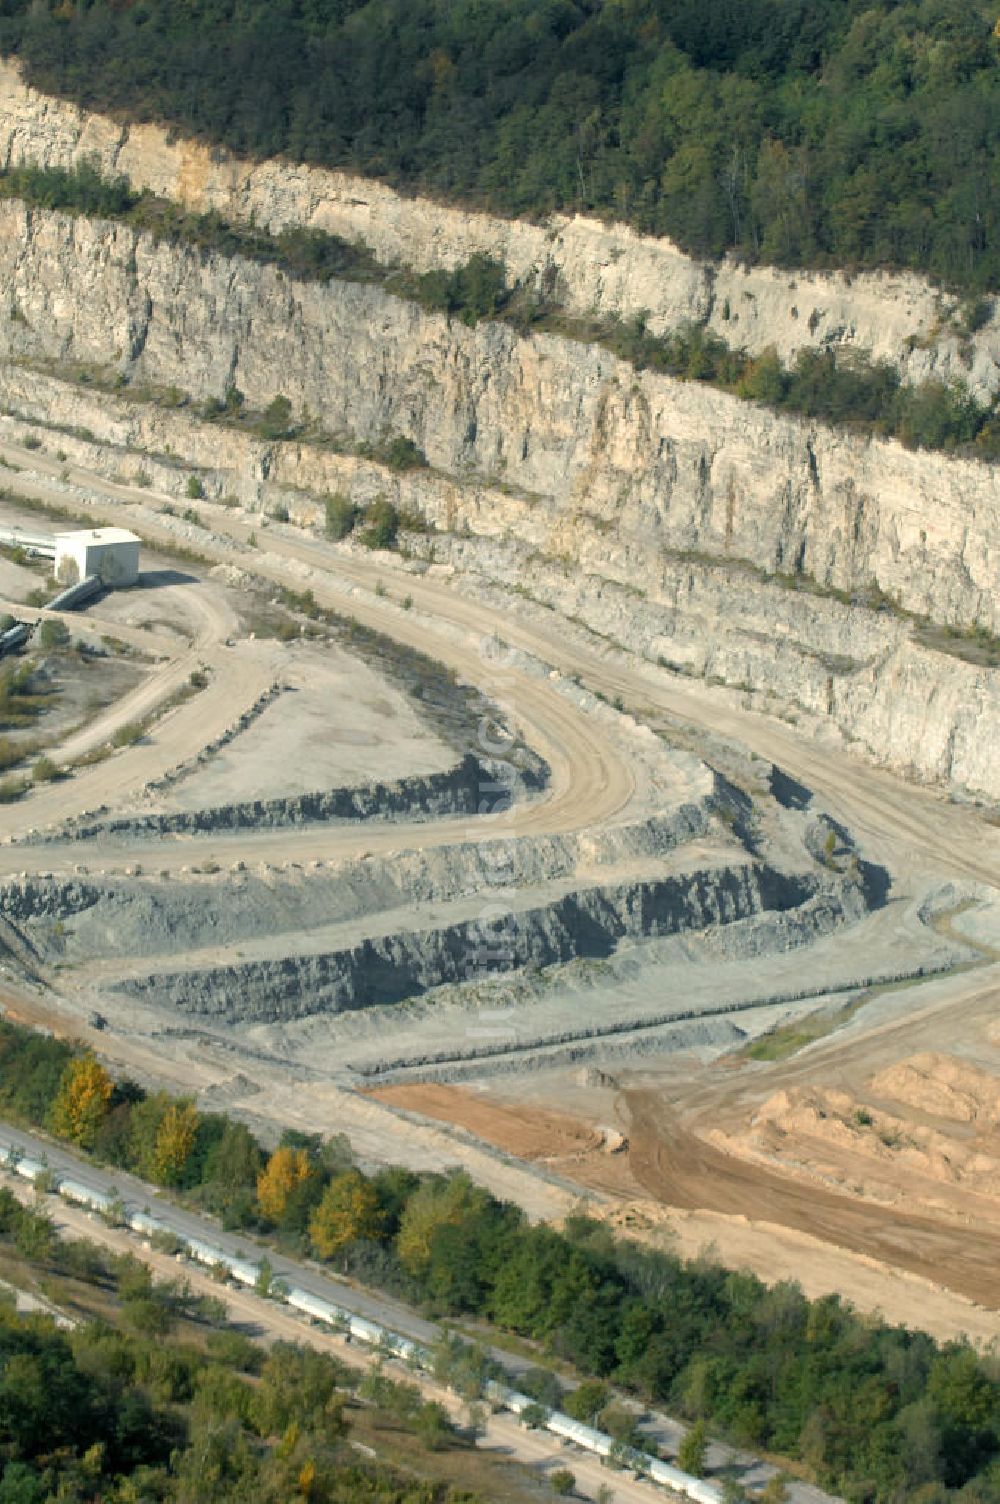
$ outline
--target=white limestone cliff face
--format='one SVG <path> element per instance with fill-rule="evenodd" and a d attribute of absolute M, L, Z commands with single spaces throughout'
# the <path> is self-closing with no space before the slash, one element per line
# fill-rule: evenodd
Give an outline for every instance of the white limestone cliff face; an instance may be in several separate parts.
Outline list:
<path fill-rule="evenodd" d="M 161 244 L 128 229 L 0 203 L 0 354 L 93 363 L 149 383 L 175 385 L 195 398 L 220 397 L 232 381 L 261 409 L 281 390 L 299 415 L 307 409 L 328 431 L 371 442 L 393 433 L 406 434 L 423 448 L 431 465 L 451 475 L 488 477 L 538 499 L 514 524 L 485 514 L 474 525 L 489 532 L 512 525 L 546 551 L 558 555 L 580 516 L 633 547 L 644 569 L 664 551 L 746 561 L 767 572 L 799 572 L 840 591 L 879 589 L 904 609 L 953 625 L 1000 629 L 1000 469 L 849 435 L 649 372 L 640 373 L 602 349 L 547 335 L 522 338 L 501 324 L 466 328 L 367 285 L 293 283 L 276 269 Z"/>
<path fill-rule="evenodd" d="M 913 275 L 821 273 L 744 267 L 729 259 L 715 266 L 697 262 L 668 240 L 642 236 L 625 226 L 577 216 L 556 216 L 539 225 L 456 209 L 400 194 L 375 180 L 278 161 L 252 162 L 174 135 L 155 125 L 125 125 L 26 88 L 14 63 L 0 61 L 0 163 L 30 162 L 65 167 L 85 156 L 96 157 L 106 172 L 124 174 L 136 188 L 145 188 L 197 210 L 211 209 L 276 230 L 291 224 L 313 225 L 369 246 L 383 263 L 404 263 L 418 270 L 453 267 L 478 250 L 503 258 L 512 276 L 530 283 L 554 276 L 569 311 L 631 318 L 644 311 L 654 332 L 701 321 L 730 344 L 756 352 L 773 345 L 786 361 L 803 348 L 846 345 L 895 362 L 909 381 L 933 377 L 964 382 L 982 400 L 1000 391 L 1000 308 L 971 336 L 962 329 L 961 301 Z"/>
<path fill-rule="evenodd" d="M 156 487 L 182 496 L 191 465 L 198 466 L 210 494 L 236 493 L 245 504 L 266 508 L 283 499 L 297 520 L 313 520 L 321 493 L 342 489 L 362 503 L 385 491 L 442 530 L 425 542 L 440 563 L 511 586 L 652 660 L 736 689 L 755 704 L 855 744 L 873 759 L 917 776 L 1000 800 L 1000 675 L 920 645 L 905 614 L 869 610 L 785 584 L 772 572 L 801 573 L 844 591 L 878 587 L 909 610 L 949 624 L 1000 627 L 998 477 L 990 468 L 851 437 L 650 373 L 639 376 L 606 352 L 549 336 L 524 340 L 505 327 L 455 325 L 370 287 L 295 285 L 273 269 L 160 245 L 126 229 L 0 204 L 0 405 L 27 418 L 61 425 L 58 446 L 70 456 L 124 480 L 144 469 Z M 369 440 L 404 431 L 423 445 L 434 468 L 401 475 L 349 454 L 305 442 L 267 443 L 244 431 L 63 381 L 76 360 L 202 397 L 219 396 L 233 379 L 260 408 L 280 389 L 329 429 Z M 53 363 L 48 375 L 24 360 Z"/>

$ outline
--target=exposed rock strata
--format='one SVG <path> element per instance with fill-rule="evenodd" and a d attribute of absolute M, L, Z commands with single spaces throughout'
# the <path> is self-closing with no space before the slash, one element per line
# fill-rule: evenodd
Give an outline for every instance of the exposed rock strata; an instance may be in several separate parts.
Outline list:
<path fill-rule="evenodd" d="M 126 371 L 137 380 L 181 389 L 200 399 L 219 396 L 235 381 L 253 406 L 265 407 L 280 385 L 298 413 L 308 408 L 330 430 L 375 443 L 388 432 L 404 432 L 422 447 L 432 465 L 451 475 L 495 476 L 514 492 L 506 514 L 462 519 L 496 533 L 522 524 L 537 498 L 544 502 L 531 532 L 555 554 L 573 550 L 581 521 L 616 536 L 648 575 L 664 552 L 685 551 L 795 573 L 845 591 L 877 587 L 905 607 L 940 620 L 1000 628 L 1000 469 L 906 450 L 896 443 L 861 439 L 757 407 L 707 388 L 635 370 L 603 350 L 552 336 L 519 337 L 507 327 L 483 323 L 473 330 L 363 285 L 290 283 L 277 269 L 168 246 L 122 227 L 6 204 L 0 205 L 0 279 L 11 295 L 0 313 L 0 349 L 12 356 L 85 362 Z"/>
<path fill-rule="evenodd" d="M 814 880 L 785 874 L 763 864 L 740 865 L 622 886 L 579 890 L 543 907 L 506 916 L 501 934 L 487 921 L 464 922 L 435 930 L 394 932 L 336 952 L 154 975 L 119 983 L 119 991 L 182 1011 L 236 1021 L 268 1021 L 396 1003 L 439 985 L 516 970 L 526 966 L 549 966 L 579 957 L 606 958 L 623 939 L 636 940 L 737 921 L 764 910 L 792 908 L 807 901 L 817 888 Z"/>
<path fill-rule="evenodd" d="M 384 263 L 400 262 L 420 270 L 452 267 L 480 250 L 504 259 L 513 277 L 529 283 L 554 282 L 571 312 L 631 318 L 643 312 L 655 331 L 701 321 L 729 343 L 756 351 L 773 344 L 787 360 L 803 348 L 845 344 L 894 361 L 912 381 L 934 376 L 967 381 L 981 397 L 1000 389 L 1000 318 L 996 315 L 971 337 L 962 327 L 958 302 L 913 275 L 789 272 L 726 261 L 715 267 L 691 259 L 668 240 L 642 236 L 624 226 L 559 215 L 537 225 L 406 198 L 374 180 L 278 161 L 250 162 L 150 125 L 126 125 L 26 88 L 14 64 L 0 62 L 0 162 L 68 166 L 83 157 L 95 156 L 106 173 L 124 174 L 131 183 L 201 211 L 210 210 L 276 230 L 295 224 L 310 224 L 369 246 Z"/>
<path fill-rule="evenodd" d="M 485 808 L 494 813 L 544 787 L 548 776 L 543 762 L 522 748 L 519 765 L 465 755 L 454 768 L 439 773 L 364 786 L 324 790 L 291 797 L 252 800 L 208 808 L 112 818 L 71 826 L 65 833 L 80 841 L 106 835 L 155 836 L 246 829 L 269 829 L 310 823 L 373 820 L 404 816 L 409 820 L 435 819 L 451 815 L 476 815 Z"/>
<path fill-rule="evenodd" d="M 512 889 L 570 877 L 584 864 L 593 869 L 635 859 L 663 857 L 710 832 L 710 813 L 707 801 L 687 802 L 643 824 L 617 826 L 571 836 L 523 837 L 399 852 L 390 857 L 365 857 L 310 876 L 308 882 L 248 872 L 226 875 L 222 894 L 210 880 L 165 883 L 149 877 L 58 880 L 29 877 L 0 886 L 0 920 L 16 940 L 49 960 L 92 955 L 132 957 L 150 953 L 170 954 L 217 943 L 222 936 L 230 944 L 265 933 L 278 935 L 291 924 L 306 929 L 322 924 L 349 921 L 409 903 L 442 903 L 480 893 L 494 899 Z"/>
<path fill-rule="evenodd" d="M 309 495 L 344 488 L 361 501 L 387 489 L 438 527 L 479 541 L 454 545 L 432 538 L 435 555 L 507 582 L 665 665 L 744 689 L 765 705 L 830 725 L 887 765 L 994 798 L 1000 796 L 1000 768 L 991 750 L 1000 731 L 1000 675 L 915 644 L 906 616 L 860 610 L 833 596 L 791 592 L 774 573 L 815 581 L 829 593 L 875 592 L 939 623 L 1000 631 L 1000 470 L 846 435 L 651 373 L 638 374 L 606 352 L 549 336 L 522 339 L 503 326 L 457 326 L 368 286 L 291 284 L 272 268 L 172 248 L 123 228 L 0 204 L 0 274 L 11 294 L 0 313 L 0 353 L 37 360 L 82 361 L 129 372 L 135 379 L 216 397 L 234 380 L 257 407 L 275 396 L 276 373 L 298 412 L 307 408 L 328 427 L 371 442 L 404 431 L 423 446 L 435 470 L 398 478 L 359 458 L 304 443 L 273 444 L 181 414 L 80 392 L 35 372 L 7 365 L 0 380 L 9 408 L 89 430 L 119 447 L 103 454 L 84 439 L 65 439 L 107 470 L 151 466 L 155 483 L 183 490 L 184 460 L 203 466 L 209 489 L 261 504 L 288 494 L 300 520 L 318 511 Z"/>
<path fill-rule="evenodd" d="M 650 512 L 621 504 L 604 481 L 574 505 L 557 488 L 551 497 L 425 471 L 399 477 L 368 461 L 304 443 L 267 444 L 244 432 L 201 422 L 191 415 L 109 397 L 22 367 L 0 365 L 0 403 L 32 420 L 60 425 L 58 444 L 69 458 L 121 481 L 143 469 L 156 487 L 182 497 L 192 463 L 215 495 L 236 491 L 250 505 L 271 506 L 281 499 L 300 523 L 320 518 L 316 495 L 341 489 L 363 504 L 381 491 L 439 526 L 469 535 L 411 539 L 412 547 L 468 576 L 484 575 L 595 629 L 602 637 L 675 669 L 739 688 L 757 704 L 811 725 L 833 727 L 872 758 L 911 775 L 1000 798 L 1000 766 L 991 751 L 1000 732 L 1000 675 L 914 641 L 912 622 L 890 610 L 869 610 L 832 596 L 797 590 L 730 555 L 711 552 L 712 536 L 694 510 L 685 475 L 663 495 L 662 510 L 678 527 L 641 526 Z M 994 481 L 984 469 L 896 452 L 918 478 L 925 463 L 943 486 L 951 476 L 964 483 L 942 503 L 922 491 L 916 503 L 951 520 L 935 532 L 935 548 L 904 549 L 891 505 L 858 497 L 860 512 L 825 537 L 833 579 L 859 585 L 870 579 L 933 617 L 961 625 L 977 618 L 996 627 L 1000 609 L 989 529 Z M 740 546 L 757 549 L 772 527 L 766 485 L 759 491 L 747 484 L 740 493 Z M 853 563 L 837 552 L 843 533 L 860 533 L 865 516 L 871 524 L 868 549 L 858 548 Z M 972 586 L 965 555 L 977 535 L 982 588 Z M 820 539 L 828 523 L 820 496 L 812 536 Z M 701 552 L 684 554 L 670 547 L 677 537 L 701 544 Z M 785 518 L 771 557 L 792 545 Z M 190 525 L 175 519 L 179 542 L 189 542 Z M 26 429 L 7 420 L 5 432 L 18 437 Z M 744 457 L 752 453 L 752 434 L 747 432 Z"/>

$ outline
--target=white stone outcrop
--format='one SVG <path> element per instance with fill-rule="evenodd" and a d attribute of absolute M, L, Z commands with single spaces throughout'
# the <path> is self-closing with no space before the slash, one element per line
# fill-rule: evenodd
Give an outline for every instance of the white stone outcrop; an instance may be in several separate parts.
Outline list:
<path fill-rule="evenodd" d="M 312 225 L 368 246 L 383 263 L 401 263 L 419 270 L 453 267 L 478 250 L 504 259 L 512 277 L 531 283 L 553 279 L 569 312 L 631 318 L 642 312 L 655 332 L 701 321 L 730 344 L 756 353 L 772 345 L 786 361 L 805 348 L 848 346 L 894 362 L 909 381 L 933 377 L 964 382 L 982 400 L 1000 391 L 1000 310 L 995 304 L 988 322 L 971 334 L 964 329 L 962 301 L 909 274 L 788 271 L 742 265 L 731 258 L 713 266 L 693 260 L 667 239 L 642 236 L 626 226 L 578 216 L 556 215 L 541 225 L 458 209 L 403 195 L 375 180 L 279 160 L 249 161 L 150 124 L 127 125 L 28 89 L 14 63 L 0 61 L 0 164 L 32 163 L 65 167 L 85 157 L 95 157 L 105 172 L 125 175 L 136 189 L 147 189 L 199 211 L 214 209 L 229 217 L 277 230 L 289 225 Z"/>

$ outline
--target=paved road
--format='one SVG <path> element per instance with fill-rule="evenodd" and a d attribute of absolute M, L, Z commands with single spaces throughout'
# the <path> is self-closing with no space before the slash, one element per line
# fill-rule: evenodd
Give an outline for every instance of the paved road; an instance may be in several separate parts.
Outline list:
<path fill-rule="evenodd" d="M 597 1459 L 574 1448 L 567 1448 L 546 1431 L 527 1431 L 510 1412 L 488 1413 L 476 1446 L 543 1476 L 568 1465 L 576 1476 L 576 1496 L 595 1501 L 603 1497 L 601 1489 L 611 1485 L 614 1504 L 654 1504 L 665 1497 L 663 1491 L 623 1473 L 609 1474 Z M 341 1334 L 316 1327 L 288 1308 L 241 1287 L 220 1286 L 208 1271 L 194 1264 L 185 1270 L 185 1278 L 196 1294 L 208 1295 L 224 1303 L 229 1321 L 243 1325 L 261 1343 L 289 1341 L 331 1354 L 349 1368 L 365 1372 L 380 1360 L 377 1354 L 360 1344 L 347 1341 Z M 52 1220 L 60 1236 L 88 1239 L 119 1253 L 135 1250 L 133 1236 L 121 1229 L 108 1227 L 72 1204 L 60 1202 Z M 466 1424 L 467 1405 L 426 1374 L 415 1373 L 392 1359 L 385 1364 L 391 1378 L 418 1386 L 424 1399 L 441 1403 L 456 1425 Z M 155 1275 L 169 1280 L 177 1276 L 177 1267 L 171 1256 L 143 1250 L 142 1256 Z M 14 1180 L 13 1190 L 23 1202 L 30 1203 L 33 1195 L 26 1183 Z"/>
<path fill-rule="evenodd" d="M 274 1251 L 244 1233 L 228 1233 L 212 1218 L 204 1217 L 160 1195 L 151 1186 L 126 1173 L 107 1170 L 79 1159 L 62 1147 L 9 1125 L 0 1124 L 0 1158 L 6 1157 L 13 1146 L 36 1158 L 44 1157 L 56 1173 L 69 1174 L 89 1188 L 107 1193 L 116 1189 L 128 1203 L 162 1218 L 179 1236 L 202 1239 L 222 1248 L 228 1255 L 256 1258 L 267 1256 L 276 1276 L 283 1276 L 316 1295 L 344 1306 L 354 1313 L 390 1327 L 422 1342 L 433 1342 L 442 1328 L 417 1316 L 409 1308 L 386 1297 L 371 1295 L 348 1283 Z"/>

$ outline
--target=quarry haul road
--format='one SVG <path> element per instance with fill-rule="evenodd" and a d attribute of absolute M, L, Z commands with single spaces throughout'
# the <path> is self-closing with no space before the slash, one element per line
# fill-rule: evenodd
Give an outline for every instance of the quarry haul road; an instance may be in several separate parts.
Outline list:
<path fill-rule="evenodd" d="M 568 641 L 554 612 L 551 631 L 465 597 L 453 586 L 411 573 L 385 554 L 371 561 L 278 524 L 268 526 L 264 548 L 246 548 L 256 522 L 234 519 L 224 508 L 199 507 L 217 538 L 196 541 L 197 550 L 211 561 L 235 565 L 296 589 L 310 588 L 319 602 L 448 664 L 507 708 L 553 769 L 548 795 L 503 816 L 502 835 L 556 833 L 589 827 L 620 812 L 632 793 L 631 774 L 598 725 L 543 682 L 490 661 L 488 643 L 497 642 L 519 649 L 606 696 L 617 696 L 654 724 L 664 715 L 739 743 L 807 785 L 868 847 L 865 853 L 902 875 L 918 869 L 1000 885 L 1000 834 L 975 809 L 952 805 L 942 795 L 856 760 L 841 746 L 826 746 L 786 728 L 772 718 L 733 706 L 728 696 L 699 685 L 685 685 L 659 668 L 635 669 L 614 661 L 610 650 L 588 650 Z M 257 832 L 241 838 L 198 837 L 197 846 L 154 843 L 159 865 L 174 868 L 190 860 L 194 848 L 220 863 L 240 859 L 280 861 L 279 852 L 289 847 L 297 860 L 350 856 L 361 850 L 381 852 L 493 836 L 488 823 L 451 820 L 379 829 Z M 155 498 L 149 491 L 116 483 L 93 471 L 71 467 L 68 480 L 108 499 L 89 510 L 121 523 L 121 502 L 146 509 Z M 66 861 L 52 849 L 21 849 L 0 856 L 3 871 L 55 870 Z M 141 856 L 140 842 L 118 843 L 88 843 L 87 862 L 111 871 Z M 71 509 L 64 489 L 21 472 L 16 491 Z M 390 577 L 415 606 L 413 615 L 374 595 L 361 601 L 349 592 L 352 585 L 372 593 Z M 149 542 L 169 551 L 178 539 L 153 519 L 131 515 L 129 525 Z M 3 445 L 0 450 L 28 470 L 55 475 L 60 468 L 19 445 Z M 459 649 L 420 615 L 476 635 L 486 647 L 479 653 Z"/>
<path fill-rule="evenodd" d="M 620 751 L 597 726 L 544 678 L 489 660 L 490 625 L 472 625 L 483 652 L 438 633 L 415 613 L 390 608 L 373 595 L 370 600 L 355 600 L 349 587 L 326 578 L 310 581 L 317 601 L 442 662 L 503 706 L 527 739 L 549 764 L 550 778 L 545 795 L 492 818 L 445 820 L 347 828 L 325 827 L 197 838 L 197 849 L 220 863 L 237 860 L 281 861 L 286 856 L 333 859 L 355 855 L 361 850 L 381 852 L 460 841 L 575 831 L 614 817 L 629 801 L 635 789 L 632 774 Z M 161 868 L 177 867 L 192 861 L 192 843 L 129 840 L 127 846 L 113 841 L 87 842 L 87 865 L 105 870 L 132 864 L 149 848 Z M 234 555 L 233 546 L 207 542 L 198 546 L 214 562 L 237 563 L 288 587 L 302 589 L 301 572 L 256 553 Z M 0 856 L 0 871 L 60 871 L 80 860 L 82 848 L 17 848 Z M 126 759 L 115 760 L 87 774 L 86 806 L 93 808 L 121 789 L 121 768 Z M 39 800 L 30 800 L 5 814 L 5 834 L 14 835 L 54 817 L 49 800 L 43 817 L 39 815 Z M 157 546 L 169 548 L 177 540 L 166 530 L 131 517 L 132 528 Z M 73 791 L 64 785 L 58 796 L 65 814 Z M 204 741 L 196 741 L 186 751 L 198 753 Z M 129 489 L 102 482 L 104 491 Z M 232 719 L 245 707 L 233 704 Z M 33 492 L 48 488 L 32 485 Z"/>
<path fill-rule="evenodd" d="M 705 686 L 688 687 L 662 669 L 635 670 L 606 661 L 609 655 L 581 650 L 560 637 L 554 612 L 552 636 L 542 635 L 538 628 L 463 598 L 447 586 L 405 576 L 406 588 L 423 611 L 475 630 L 491 629 L 504 641 L 551 664 L 555 669 L 612 699 L 619 695 L 636 714 L 652 710 L 651 724 L 657 724 L 656 711 L 740 744 L 789 773 L 823 798 L 857 838 L 867 836 L 880 844 L 879 857 L 890 865 L 910 867 L 917 852 L 936 870 L 1000 886 L 1000 829 L 990 826 L 975 809 L 952 805 L 942 795 L 854 759 L 842 746 L 820 747 L 814 740 L 787 730 L 770 717 L 732 707 Z M 353 558 L 337 558 L 336 571 L 371 589 L 386 571 L 382 566 Z M 280 550 L 304 559 L 323 546 L 282 542 Z"/>
<path fill-rule="evenodd" d="M 209 563 L 223 563 L 298 591 L 311 589 L 318 602 L 448 665 L 505 708 L 553 770 L 547 794 L 495 818 L 302 827 L 196 837 L 0 847 L 0 873 L 71 871 L 84 861 L 89 871 L 122 871 L 139 864 L 154 872 L 207 862 L 293 864 L 512 836 L 581 831 L 622 815 L 635 791 L 626 737 L 609 738 L 600 717 L 589 714 L 536 666 L 541 663 L 611 700 L 619 696 L 638 718 L 669 733 L 671 720 L 742 745 L 799 780 L 859 839 L 867 858 L 884 863 L 904 885 L 923 874 L 972 879 L 1000 888 L 1000 833 L 975 809 L 951 804 L 943 795 L 856 760 L 841 746 L 817 741 L 765 715 L 741 708 L 734 695 L 675 677 L 653 665 L 640 665 L 557 617 L 529 619 L 463 594 L 460 584 L 411 572 L 390 555 L 369 556 L 260 519 L 235 517 L 226 509 L 202 503 L 197 507 L 211 533 L 183 539 L 148 510 L 152 495 L 77 468 L 69 479 L 103 498 L 86 509 L 92 517 L 127 524 L 158 550 L 192 547 Z M 555 1215 L 568 1194 L 539 1182 L 528 1168 L 516 1172 L 468 1146 L 462 1151 L 478 1174 L 509 1198 L 537 1202 L 536 1215 Z M 329 1116 L 380 1154 L 386 1137 L 385 1114 L 370 1102 L 330 1092 Z M 92 770 L 112 796 L 147 777 L 142 759 L 151 748 L 138 747 Z M 81 502 L 56 483 L 20 472 L 16 488 L 78 513 Z M 295 1122 L 296 1098 L 276 1070 L 262 1074 L 276 1115 Z M 175 744 L 184 732 L 191 741 L 170 751 L 197 753 L 206 741 L 203 718 L 170 714 Z M 41 824 L 37 795 L 0 812 L 3 831 Z M 44 792 L 60 801 L 62 815 L 84 802 L 82 777 Z M 873 1230 L 893 1219 L 883 1207 L 859 1204 L 852 1225 Z M 234 719 L 246 706 L 250 692 L 229 676 L 223 698 Z M 420 1128 L 422 1150 L 433 1136 L 434 1153 L 454 1153 L 454 1137 Z M 534 669 L 504 663 L 503 644 L 535 658 Z M 756 1179 L 748 1169 L 743 1207 L 753 1216 Z M 35 453 L 7 447 L 28 470 L 43 465 Z M 101 804 L 100 783 L 86 783 L 86 807 Z M 958 1248 L 949 1286 L 963 1289 Z M 969 1283 L 979 1289 L 983 1271 L 977 1266 Z M 247 546 L 255 524 L 262 547 Z M 170 730 L 163 722 L 150 747 Z M 896 1268 L 911 1261 L 901 1248 Z M 220 659 L 234 651 L 219 645 Z M 838 1272 L 837 1288 L 850 1282 Z M 408 595 L 413 609 L 400 609 Z"/>

